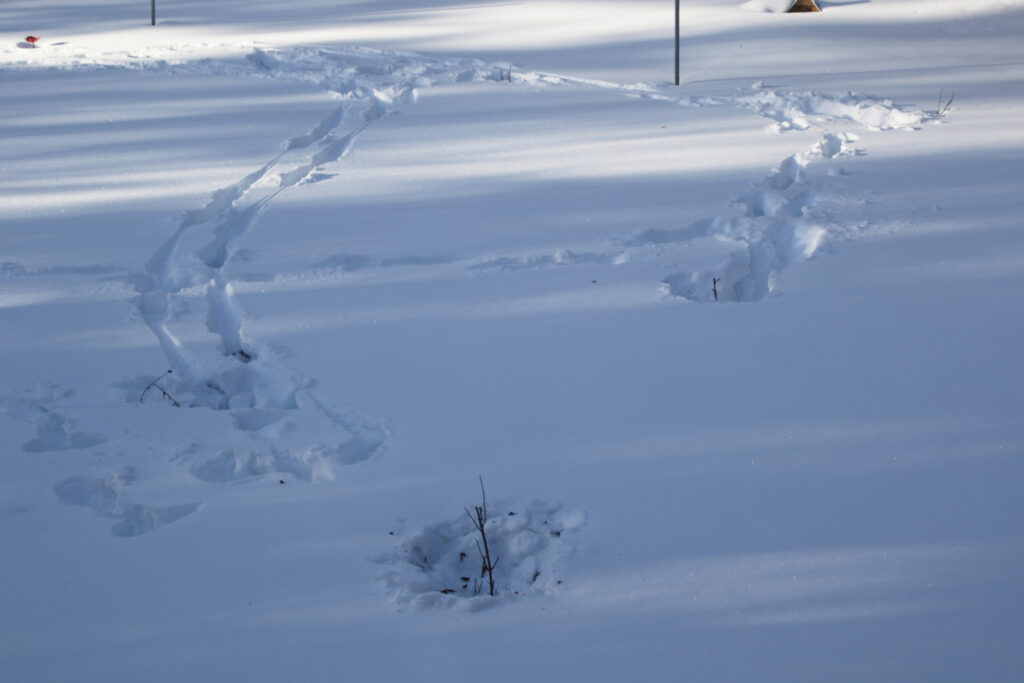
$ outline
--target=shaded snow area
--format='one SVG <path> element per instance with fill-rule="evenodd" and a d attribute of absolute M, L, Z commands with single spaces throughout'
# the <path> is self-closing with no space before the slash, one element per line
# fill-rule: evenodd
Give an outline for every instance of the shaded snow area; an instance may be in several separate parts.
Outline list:
<path fill-rule="evenodd" d="M 673 85 L 672 7 L 662 2 L 516 3 L 188 0 L 157 3 L 158 15 L 97 1 L 8 0 L 0 12 L 0 476 L 0 678 L 4 681 L 471 681 L 1019 681 L 1023 676 L 1018 567 L 1024 559 L 1024 384 L 1023 110 L 1022 0 L 837 0 L 812 13 L 786 14 L 787 2 L 682 0 L 679 86 Z"/>

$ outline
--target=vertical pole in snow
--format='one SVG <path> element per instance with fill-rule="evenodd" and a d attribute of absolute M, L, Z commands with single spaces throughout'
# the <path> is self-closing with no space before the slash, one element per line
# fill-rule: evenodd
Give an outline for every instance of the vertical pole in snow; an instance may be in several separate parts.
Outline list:
<path fill-rule="evenodd" d="M 676 0 L 676 85 L 679 85 L 679 0 Z"/>
<path fill-rule="evenodd" d="M 151 25 L 154 26 L 156 25 L 156 0 L 151 0 Z"/>

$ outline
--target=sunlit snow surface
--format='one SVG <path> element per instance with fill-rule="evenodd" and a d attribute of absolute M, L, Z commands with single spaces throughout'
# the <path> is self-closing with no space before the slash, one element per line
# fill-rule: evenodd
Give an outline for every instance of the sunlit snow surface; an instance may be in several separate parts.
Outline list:
<path fill-rule="evenodd" d="M 8 553 L 0 667 L 16 680 L 472 680 L 674 680 L 987 680 L 1015 680 L 1024 670 L 1016 641 L 1021 515 L 1021 216 L 1020 35 L 1024 14 L 1020 2 L 829 2 L 815 16 L 746 12 L 743 3 L 683 3 L 683 86 L 671 86 L 671 9 L 650 3 L 470 5 L 411 0 L 389 9 L 351 3 L 162 3 L 156 29 L 147 16 L 84 0 L 71 6 L 13 1 L 5 11 L 18 30 L 0 49 L 0 435 L 0 526 Z M 487 487 L 498 596 L 486 596 L 470 509 L 480 504 L 479 475 Z"/>

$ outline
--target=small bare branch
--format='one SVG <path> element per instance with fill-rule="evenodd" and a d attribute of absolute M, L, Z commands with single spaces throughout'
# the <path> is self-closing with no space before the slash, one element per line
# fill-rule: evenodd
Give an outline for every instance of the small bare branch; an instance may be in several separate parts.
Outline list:
<path fill-rule="evenodd" d="M 475 540 L 476 546 L 481 559 L 481 580 L 486 576 L 488 580 L 489 592 L 491 596 L 496 595 L 493 571 L 499 560 L 492 560 L 486 530 L 487 515 L 486 496 L 482 476 L 479 476 L 482 498 L 482 506 L 474 506 L 475 517 L 466 507 L 466 512 L 481 538 Z"/>
<path fill-rule="evenodd" d="M 478 475 L 479 480 L 482 494 L 482 522 L 486 524 L 487 518 L 487 513 L 486 494 L 482 477 L 482 475 Z"/>
<path fill-rule="evenodd" d="M 143 402 L 145 395 L 152 387 L 160 390 L 164 397 L 170 401 L 174 407 L 180 407 L 180 403 L 163 388 L 158 382 L 165 377 L 173 373 L 173 370 L 169 369 L 162 375 L 154 380 L 145 388 L 140 396 L 139 403 Z"/>
<path fill-rule="evenodd" d="M 944 88 L 940 92 L 936 110 L 936 116 L 940 118 L 944 116 L 950 109 L 955 99 L 957 93 L 954 91 L 948 100 L 943 103 L 944 93 Z"/>
<path fill-rule="evenodd" d="M 956 96 L 956 92 L 954 91 L 949 99 L 943 107 L 940 113 L 940 117 L 941 116 L 945 115 L 949 110 L 954 101 Z"/>

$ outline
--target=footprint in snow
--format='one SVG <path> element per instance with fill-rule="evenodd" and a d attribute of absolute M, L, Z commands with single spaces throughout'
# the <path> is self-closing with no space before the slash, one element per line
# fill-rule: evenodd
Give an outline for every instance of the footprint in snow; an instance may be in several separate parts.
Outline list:
<path fill-rule="evenodd" d="M 115 536 L 128 538 L 148 533 L 191 514 L 200 508 L 201 504 L 194 503 L 161 507 L 156 507 L 130 502 L 124 499 L 123 488 L 134 479 L 130 468 L 124 468 L 108 478 L 71 477 L 58 483 L 54 489 L 59 500 L 67 504 L 89 508 L 102 517 L 116 520 L 109 531 Z"/>
<path fill-rule="evenodd" d="M 106 442 L 105 436 L 76 430 L 77 421 L 62 409 L 58 410 L 57 403 L 74 396 L 74 391 L 46 383 L 41 383 L 32 390 L 21 396 L 0 397 L 0 413 L 6 414 L 16 420 L 34 425 L 37 436 L 21 445 L 23 451 L 33 453 L 86 449 Z"/>

